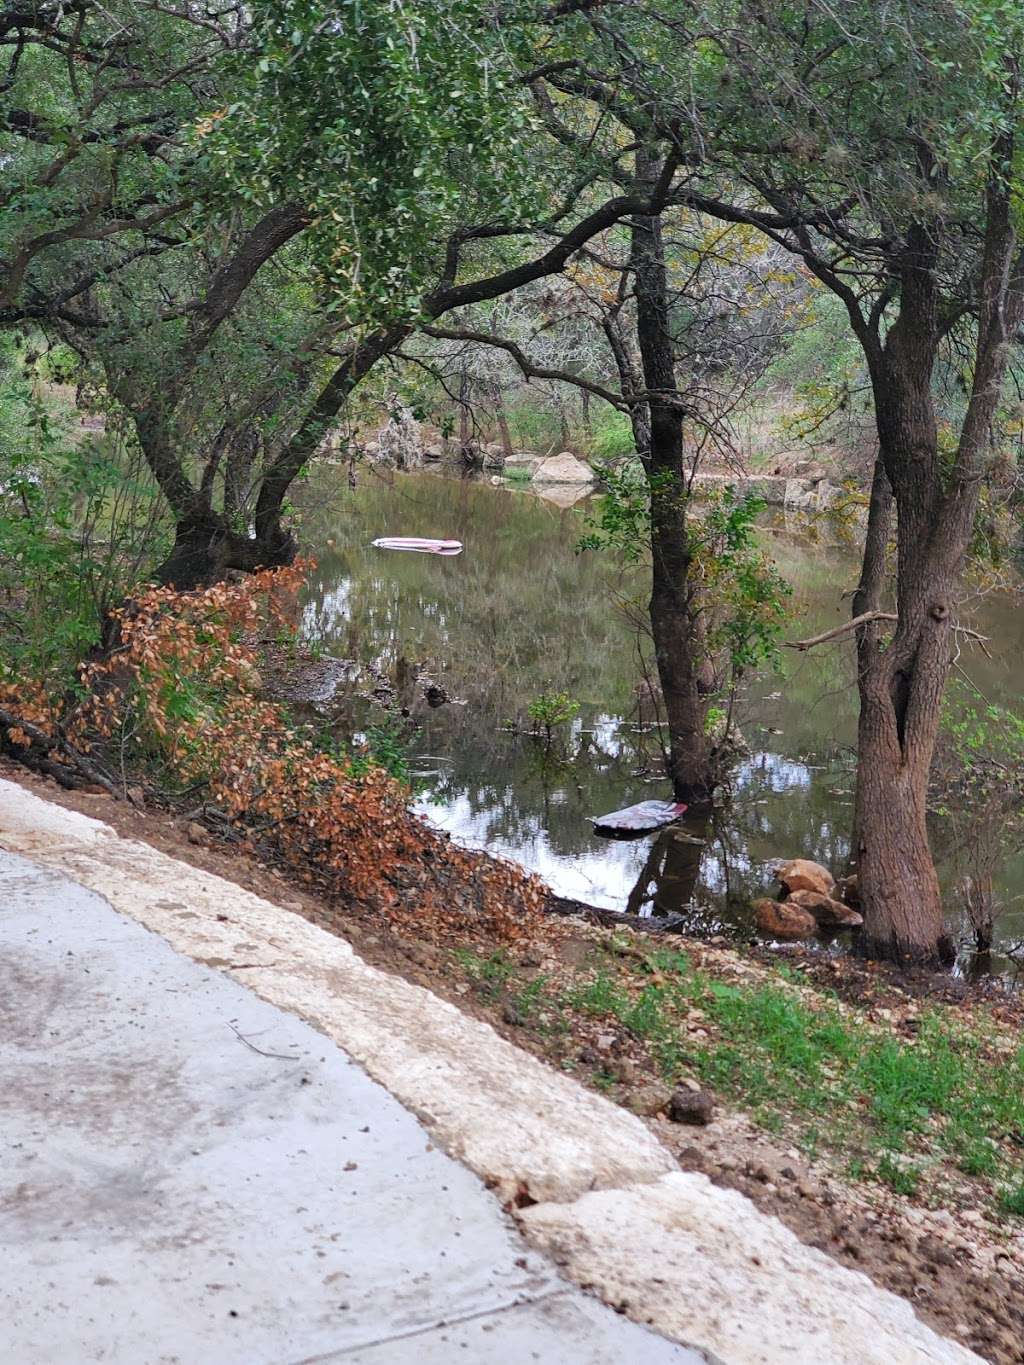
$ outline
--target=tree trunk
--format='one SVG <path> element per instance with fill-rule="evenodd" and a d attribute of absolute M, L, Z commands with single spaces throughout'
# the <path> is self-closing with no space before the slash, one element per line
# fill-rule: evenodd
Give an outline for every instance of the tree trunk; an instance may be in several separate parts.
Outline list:
<path fill-rule="evenodd" d="M 883 648 L 878 627 L 866 626 L 858 634 L 858 769 L 854 822 L 858 882 L 865 922 L 860 945 L 865 954 L 901 963 L 938 964 L 950 954 L 938 881 L 928 839 L 926 814 L 929 777 L 949 664 L 952 597 L 966 547 L 934 534 L 941 519 L 943 493 L 938 473 L 938 437 L 930 383 L 938 343 L 930 316 L 913 314 L 914 300 L 905 298 L 902 320 L 891 328 L 883 364 L 875 375 L 875 407 L 880 439 L 880 456 L 898 511 L 896 603 L 898 621 L 892 640 Z M 880 543 L 887 500 L 880 478 L 873 483 L 874 525 L 866 547 L 867 561 L 856 600 L 870 607 L 881 598 L 884 545 Z"/>
<path fill-rule="evenodd" d="M 1011 208 L 1014 190 L 1007 174 L 1013 148 L 998 137 L 990 167 L 970 396 L 951 468 L 942 471 L 932 389 L 933 374 L 943 333 L 939 307 L 941 224 L 934 222 L 911 225 L 894 260 L 900 310 L 882 340 L 877 329 L 884 310 L 874 310 L 873 332 L 853 301 L 847 304 L 865 350 L 871 377 L 880 452 L 897 511 L 897 626 L 886 648 L 868 631 L 859 641 L 860 717 L 855 821 L 858 880 L 864 915 L 862 947 L 867 954 L 901 962 L 946 963 L 953 956 L 928 839 L 926 813 L 929 776 L 951 657 L 951 615 L 972 531 L 1010 348 L 1024 315 L 1024 264 Z"/>
<path fill-rule="evenodd" d="M 706 703 L 702 686 L 700 607 L 690 575 L 691 556 L 686 521 L 688 498 L 683 466 L 683 412 L 677 401 L 674 348 L 669 328 L 667 279 L 660 217 L 640 217 L 633 219 L 631 253 L 637 309 L 637 331 L 649 423 L 649 447 L 642 454 L 650 491 L 650 530 L 652 557 L 652 589 L 649 607 L 651 626 L 669 733 L 669 773 L 676 799 L 698 807 L 710 803 L 714 788 L 710 747 L 705 729 Z"/>
<path fill-rule="evenodd" d="M 503 390 L 500 384 L 496 384 L 494 390 L 494 409 L 504 457 L 507 461 L 514 453 L 514 447 L 508 422 Z"/>
<path fill-rule="evenodd" d="M 297 543 L 292 535 L 279 530 L 264 538 L 237 533 L 231 529 L 223 516 L 212 511 L 197 513 L 179 520 L 176 526 L 175 539 L 171 552 L 156 572 L 157 581 L 186 592 L 207 586 L 221 579 L 232 569 L 248 572 L 291 564 L 297 555 Z"/>

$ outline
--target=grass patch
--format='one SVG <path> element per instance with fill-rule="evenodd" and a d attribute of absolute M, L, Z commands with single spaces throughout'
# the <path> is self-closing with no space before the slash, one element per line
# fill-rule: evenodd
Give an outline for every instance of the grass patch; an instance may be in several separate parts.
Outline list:
<path fill-rule="evenodd" d="M 842 1007 L 833 993 L 797 991 L 789 970 L 749 983 L 718 980 L 695 968 L 687 954 L 664 946 L 639 951 L 634 940 L 613 938 L 594 950 L 591 965 L 573 970 L 570 980 L 536 977 L 511 996 L 526 1019 L 558 1019 L 561 1031 L 587 1033 L 595 1020 L 612 1022 L 633 1040 L 639 1054 L 670 1084 L 693 1074 L 743 1108 L 768 1133 L 785 1134 L 811 1158 L 836 1157 L 851 1179 L 873 1181 L 906 1196 L 933 1194 L 942 1166 L 982 1182 L 1000 1213 L 1024 1218 L 1024 1166 L 1015 1143 L 1024 1130 L 1024 1043 L 1010 1051 L 994 1052 L 986 1015 L 965 1023 L 935 1009 L 919 1014 L 915 1035 L 905 1039 Z M 483 989 L 506 987 L 512 968 L 501 953 L 466 965 Z M 612 1088 L 606 1071 L 592 1082 L 605 1090 Z"/>

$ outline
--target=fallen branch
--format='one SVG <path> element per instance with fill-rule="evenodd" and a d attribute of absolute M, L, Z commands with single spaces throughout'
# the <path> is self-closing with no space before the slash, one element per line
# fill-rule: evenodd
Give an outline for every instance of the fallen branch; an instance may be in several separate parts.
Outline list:
<path fill-rule="evenodd" d="M 41 755 L 32 755 L 30 750 L 8 737 L 8 743 L 18 751 L 18 758 L 35 760 L 43 771 L 61 780 L 48 756 L 56 753 L 60 755 L 62 766 L 76 773 L 87 782 L 96 784 L 117 799 L 120 795 L 117 786 L 98 766 L 89 760 L 59 735 L 49 735 L 38 727 L 4 708 L 0 708 L 0 725 L 4 730 L 20 732 L 26 736 L 32 745 L 41 751 Z"/>
<path fill-rule="evenodd" d="M 840 625 L 813 637 L 804 640 L 784 642 L 787 647 L 802 651 L 844 636 L 874 621 L 898 622 L 897 614 L 879 610 L 872 610 L 861 614 Z M 985 636 L 969 628 L 954 624 L 952 628 L 955 632 L 982 644 L 989 642 L 990 637 Z"/>

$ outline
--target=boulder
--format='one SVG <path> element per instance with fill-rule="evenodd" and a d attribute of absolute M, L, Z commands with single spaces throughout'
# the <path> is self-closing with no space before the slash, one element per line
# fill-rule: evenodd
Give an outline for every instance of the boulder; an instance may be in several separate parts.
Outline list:
<path fill-rule="evenodd" d="M 501 469 L 505 463 L 505 452 L 502 443 L 490 442 L 485 445 L 483 449 L 485 467 Z"/>
<path fill-rule="evenodd" d="M 506 457 L 503 467 L 503 472 L 507 475 L 515 473 L 532 477 L 542 461 L 539 456 L 525 452 L 516 452 Z"/>
<path fill-rule="evenodd" d="M 714 1114 L 714 1098 L 711 1092 L 703 1089 L 692 1090 L 684 1087 L 673 1092 L 668 1107 L 668 1117 L 672 1122 L 677 1123 L 704 1126 L 710 1122 Z"/>
<path fill-rule="evenodd" d="M 817 922 L 809 911 L 791 902 L 778 902 L 766 899 L 753 902 L 756 928 L 764 935 L 778 939 L 794 940 L 812 937 L 817 930 Z"/>
<path fill-rule="evenodd" d="M 580 460 L 570 452 L 565 451 L 542 460 L 534 472 L 535 481 L 562 484 L 593 484 L 596 480 L 594 472 L 589 465 Z"/>
<path fill-rule="evenodd" d="M 785 891 L 790 894 L 800 890 L 816 891 L 826 896 L 831 896 L 835 883 L 831 873 L 823 866 L 813 861 L 802 859 L 794 859 L 779 865 L 777 876 Z"/>
<path fill-rule="evenodd" d="M 826 927 L 857 927 L 863 923 L 862 916 L 854 909 L 817 891 L 799 890 L 790 894 L 785 904 L 798 906 L 810 912 L 819 926 Z"/>
<path fill-rule="evenodd" d="M 666 1110 L 673 1098 L 672 1093 L 667 1087 L 657 1083 L 652 1083 L 635 1088 L 627 1098 L 626 1104 L 629 1109 L 638 1115 L 652 1117 Z"/>
<path fill-rule="evenodd" d="M 443 460 L 445 454 L 443 445 L 436 443 L 428 443 L 423 446 L 422 453 L 424 460 L 430 462 L 438 462 Z"/>

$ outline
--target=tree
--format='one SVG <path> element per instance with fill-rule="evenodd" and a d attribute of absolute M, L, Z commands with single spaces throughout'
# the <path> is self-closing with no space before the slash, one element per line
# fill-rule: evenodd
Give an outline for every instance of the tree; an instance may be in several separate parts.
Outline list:
<path fill-rule="evenodd" d="M 661 215 L 637 215 L 587 248 L 545 310 L 533 299 L 535 336 L 499 332 L 499 322 L 513 323 L 529 304 L 499 320 L 491 313 L 474 320 L 471 311 L 424 329 L 427 336 L 496 350 L 510 358 L 526 379 L 576 387 L 627 416 L 633 436 L 633 460 L 607 471 L 602 510 L 582 544 L 591 549 L 611 544 L 632 559 L 650 555 L 651 588 L 648 615 L 668 730 L 667 770 L 677 799 L 694 806 L 706 805 L 723 776 L 718 735 L 709 735 L 708 708 L 726 676 L 731 690 L 742 671 L 769 653 L 782 619 L 779 581 L 752 546 L 742 509 L 693 504 L 690 491 L 706 450 L 714 444 L 729 450 L 728 420 L 771 351 L 765 344 L 775 301 L 768 283 L 772 256 L 747 229 L 725 230 L 691 213 L 667 210 Z M 638 156 L 629 174 L 642 183 L 655 181 L 664 168 Z M 583 348 L 578 335 L 584 322 L 602 339 L 602 349 Z M 761 338 L 754 340 L 745 315 L 756 312 Z"/>
<path fill-rule="evenodd" d="M 699 143 L 690 203 L 705 212 L 757 226 L 788 251 L 841 300 L 870 375 L 881 461 L 896 506 L 896 628 L 886 640 L 878 617 L 858 622 L 860 712 L 856 814 L 858 872 L 865 911 L 864 949 L 897 960 L 934 961 L 947 951 L 942 909 L 926 828 L 927 783 L 950 658 L 958 583 L 971 535 L 1009 353 L 1024 310 L 1019 174 L 1021 17 L 1018 5 L 992 0 L 930 6 L 802 1 L 766 6 L 739 0 L 720 4 L 675 3 L 605 7 L 573 17 L 575 54 L 551 81 L 628 114 L 684 157 Z M 935 373 L 944 351 L 960 366 L 967 395 L 954 428 L 941 431 L 936 414 Z"/>
<path fill-rule="evenodd" d="M 408 4 L 399 12 L 385 0 L 354 0 L 343 7 L 272 0 L 235 12 L 231 28 L 190 3 L 129 6 L 123 16 L 83 1 L 78 23 L 59 7 L 43 7 L 43 72 L 14 58 L 9 87 L 59 111 L 20 120 L 19 183 L 28 184 L 41 139 L 51 161 L 42 205 L 26 192 L 18 201 L 25 267 L 8 271 L 9 320 L 32 318 L 72 342 L 84 357 L 103 366 L 109 390 L 134 419 L 141 448 L 176 521 L 175 547 L 160 577 L 187 587 L 234 569 L 291 562 L 297 548 L 286 521 L 288 489 L 328 433 L 358 383 L 423 321 L 558 272 L 588 241 L 623 216 L 668 202 L 674 189 L 674 162 L 659 183 L 601 197 L 590 174 L 573 180 L 563 163 L 539 175 L 530 98 L 519 68 L 531 51 L 532 4 L 499 23 L 485 0 Z M 301 272 L 306 326 L 289 324 L 287 344 L 258 346 L 260 284 L 279 263 Z M 104 187 L 96 206 L 55 148 L 66 141 L 85 174 Z M 131 73 L 137 118 L 119 119 L 125 81 L 111 75 Z M 106 121 L 81 135 L 70 128 L 102 108 Z M 174 111 L 161 111 L 162 96 L 173 87 Z M 91 78 L 88 91 L 77 79 L 80 62 Z M 130 197 L 121 180 L 131 155 Z M 104 148 L 97 167 L 88 159 L 89 149 Z"/>

